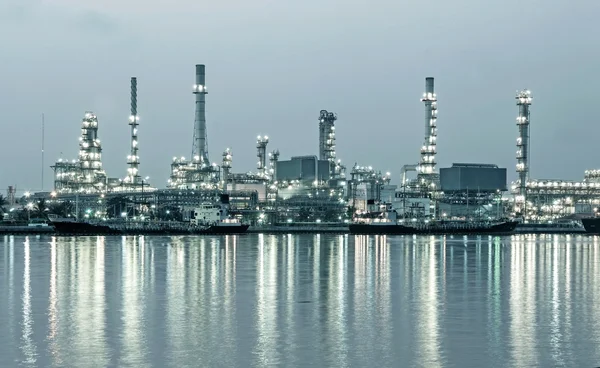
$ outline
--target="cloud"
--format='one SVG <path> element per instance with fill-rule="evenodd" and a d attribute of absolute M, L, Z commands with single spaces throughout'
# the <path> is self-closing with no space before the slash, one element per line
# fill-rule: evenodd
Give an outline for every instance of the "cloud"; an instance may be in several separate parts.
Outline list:
<path fill-rule="evenodd" d="M 76 27 L 78 30 L 103 33 L 112 33 L 118 31 L 122 28 L 120 22 L 116 18 L 112 17 L 107 14 L 92 10 L 86 10 L 72 17 L 71 20 L 72 26 Z"/>
<path fill-rule="evenodd" d="M 89 32 L 98 33 L 113 33 L 121 29 L 121 22 L 116 18 L 106 13 L 100 11 L 71 6 L 67 4 L 51 3 L 40 0 L 2 0 L 0 3 L 0 28 L 7 28 L 12 29 L 16 26 L 29 26 L 33 23 L 47 25 L 51 22 L 52 28 L 57 29 L 61 28 L 65 31 Z"/>
<path fill-rule="evenodd" d="M 43 4 L 38 0 L 6 0 L 1 2 L 0 3 L 0 18 L 3 22 L 18 21 L 26 19 L 32 16 L 36 9 Z"/>

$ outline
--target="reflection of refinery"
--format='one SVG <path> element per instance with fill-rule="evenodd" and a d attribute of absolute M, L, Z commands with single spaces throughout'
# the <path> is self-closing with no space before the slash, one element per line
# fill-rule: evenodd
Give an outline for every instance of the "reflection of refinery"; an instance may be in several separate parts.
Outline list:
<path fill-rule="evenodd" d="M 399 168 L 401 177 L 400 185 L 391 184 L 391 173 L 383 173 L 372 167 L 354 164 L 348 173 L 336 153 L 336 125 L 338 115 L 323 109 L 318 114 L 318 155 L 297 156 L 282 160 L 278 149 L 269 151 L 270 137 L 259 135 L 256 142 L 257 165 L 254 172 L 234 172 L 234 151 L 228 148 L 223 151 L 220 163 L 209 161 L 207 125 L 205 113 L 207 89 L 204 65 L 196 65 L 193 92 L 195 99 L 195 111 L 191 157 L 173 156 L 167 188 L 159 189 L 150 186 L 148 178 L 141 175 L 138 132 L 140 121 L 137 111 L 137 78 L 131 78 L 131 107 L 129 122 L 131 129 L 130 152 L 127 158 L 127 173 L 123 179 L 108 177 L 102 167 L 102 148 L 99 137 L 99 119 L 93 112 L 86 112 L 82 121 L 78 158 L 74 160 L 59 159 L 52 167 L 55 174 L 53 193 L 36 193 L 35 197 L 59 202 L 70 201 L 77 202 L 76 216 L 97 217 L 138 217 L 159 218 L 177 212 L 184 220 L 188 211 L 201 202 L 215 200 L 223 191 L 230 194 L 232 210 L 250 221 L 258 223 L 325 222 L 348 222 L 354 214 L 374 209 L 378 202 L 390 202 L 402 218 L 496 218 L 514 216 L 534 221 L 551 220 L 580 213 L 591 214 L 600 206 L 600 170 L 587 170 L 583 182 L 530 179 L 529 174 L 529 136 L 531 92 L 527 90 L 517 92 L 516 101 L 518 107 L 517 124 L 518 131 L 516 161 L 517 181 L 507 186 L 505 169 L 492 164 L 473 164 L 457 163 L 448 168 L 437 169 L 437 96 L 434 90 L 434 77 L 425 78 L 425 92 L 421 99 L 425 108 L 425 132 L 419 161 Z M 504 196 L 509 188 L 512 200 Z M 415 173 L 415 178 L 409 178 L 410 171 Z"/>

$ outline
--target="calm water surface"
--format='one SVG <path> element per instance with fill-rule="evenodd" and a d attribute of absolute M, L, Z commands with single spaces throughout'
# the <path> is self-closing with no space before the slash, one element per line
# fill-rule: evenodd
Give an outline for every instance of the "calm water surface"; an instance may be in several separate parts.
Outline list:
<path fill-rule="evenodd" d="M 265 366 L 360 367 L 481 367 L 487 366 L 548 367 L 600 367 L 600 238 L 589 236 L 450 237 L 299 235 L 245 235 L 222 237 L 0 237 L 0 367 L 261 367 Z"/>

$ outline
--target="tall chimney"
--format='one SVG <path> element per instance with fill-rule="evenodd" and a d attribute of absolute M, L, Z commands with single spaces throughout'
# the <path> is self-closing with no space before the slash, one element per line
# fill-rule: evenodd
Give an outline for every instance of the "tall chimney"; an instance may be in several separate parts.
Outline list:
<path fill-rule="evenodd" d="M 193 162 L 202 165 L 209 165 L 207 137 L 205 111 L 205 96 L 207 93 L 205 83 L 205 65 L 199 64 L 196 67 L 196 71 L 195 84 L 192 92 L 195 94 L 195 110 L 194 131 L 193 158 Z"/>

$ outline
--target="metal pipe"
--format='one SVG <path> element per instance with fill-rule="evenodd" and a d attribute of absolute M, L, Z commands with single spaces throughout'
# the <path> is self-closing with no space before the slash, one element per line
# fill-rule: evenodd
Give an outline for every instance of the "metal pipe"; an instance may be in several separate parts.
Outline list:
<path fill-rule="evenodd" d="M 406 185 L 407 180 L 406 177 L 406 173 L 409 171 L 417 171 L 418 165 L 414 164 L 410 165 L 406 165 L 402 166 L 401 171 L 401 184 L 402 186 Z"/>

